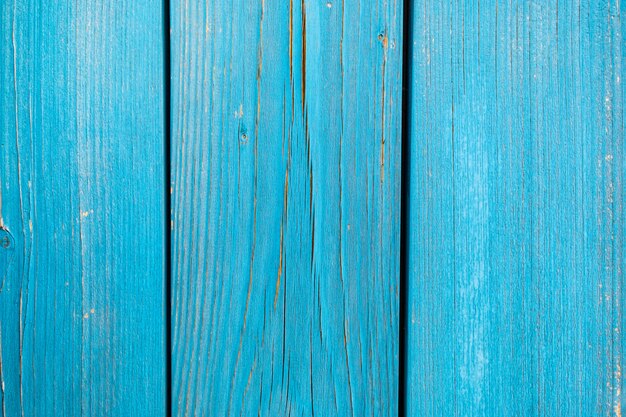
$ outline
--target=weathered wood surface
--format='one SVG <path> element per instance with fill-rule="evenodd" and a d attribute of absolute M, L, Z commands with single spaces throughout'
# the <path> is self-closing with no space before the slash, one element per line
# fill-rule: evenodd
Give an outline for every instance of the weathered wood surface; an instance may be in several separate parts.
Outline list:
<path fill-rule="evenodd" d="M 173 415 L 268 416 L 396 416 L 398 400 L 398 344 L 401 76 L 401 1 L 303 1 L 191 0 L 172 3 L 172 26 L 173 348 Z"/>
<path fill-rule="evenodd" d="M 424 416 L 597 416 L 622 415 L 624 334 L 624 85 L 624 1 L 437 1 L 415 0 L 413 7 L 411 81 L 409 242 L 407 415 Z"/>
<path fill-rule="evenodd" d="M 14 239 L 8 248 L 0 247 L 0 408 L 2 416 L 156 416 L 165 414 L 165 349 L 164 246 L 165 226 L 164 199 L 163 12 L 161 2 L 149 0 L 119 1 L 35 1 L 17 0 L 0 2 L 0 186 L 2 222 Z"/>

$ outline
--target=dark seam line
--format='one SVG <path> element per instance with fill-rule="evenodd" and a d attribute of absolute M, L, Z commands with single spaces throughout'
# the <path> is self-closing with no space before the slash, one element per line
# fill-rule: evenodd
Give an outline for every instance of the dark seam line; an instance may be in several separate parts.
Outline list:
<path fill-rule="evenodd" d="M 165 280 L 164 288 L 165 305 L 165 386 L 166 390 L 165 397 L 165 416 L 172 417 L 172 292 L 172 284 L 171 215 L 171 102 L 171 70 L 170 33 L 171 26 L 170 17 L 170 0 L 163 0 L 163 60 L 164 76 L 163 83 L 164 105 L 164 197 L 165 204 L 164 212 Z"/>
<path fill-rule="evenodd" d="M 400 225 L 400 306 L 399 329 L 399 370 L 398 393 L 398 417 L 406 417 L 407 413 L 406 407 L 407 401 L 407 355 L 408 285 L 409 273 L 407 264 L 409 255 L 408 250 L 410 182 L 410 160 L 411 106 L 411 76 L 413 48 L 412 30 L 413 18 L 413 0 L 403 0 L 403 17 L 402 86 L 401 159 L 402 163 L 401 174 L 401 202 Z"/>

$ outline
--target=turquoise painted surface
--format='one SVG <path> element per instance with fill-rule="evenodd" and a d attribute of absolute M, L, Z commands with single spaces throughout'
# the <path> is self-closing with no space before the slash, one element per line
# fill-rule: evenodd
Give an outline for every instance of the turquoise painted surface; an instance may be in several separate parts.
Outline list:
<path fill-rule="evenodd" d="M 17 0 L 0 4 L 0 403 L 3 416 L 92 415 L 353 415 L 394 416 L 406 406 L 406 416 L 595 415 L 622 416 L 624 320 L 624 4 L 616 1 L 409 1 L 409 38 L 402 40 L 402 0 L 267 2 L 185 0 L 171 3 L 171 80 L 165 79 L 167 25 L 161 1 L 40 2 Z M 400 229 L 406 232 L 407 333 L 405 369 L 400 370 Z M 408 42 L 408 70 L 406 154 L 401 152 L 402 43 Z M 167 301 L 167 233 L 171 236 L 172 298 Z M 405 216 L 400 220 L 401 180 L 408 184 Z M 171 127 L 165 118 L 167 89 L 171 94 Z M 171 129 L 171 162 L 168 157 L 165 129 Z M 168 220 L 166 193 L 171 186 L 172 212 Z M 401 398 L 399 382 L 405 376 L 406 396 Z M 171 163 L 171 184 L 165 184 L 167 164 Z"/>
<path fill-rule="evenodd" d="M 400 214 L 402 3 L 395 1 L 270 1 L 192 0 L 172 3 L 172 223 L 173 309 L 172 403 L 174 415 L 354 416 L 396 416 L 398 403 L 399 218 Z"/>
<path fill-rule="evenodd" d="M 0 188 L 2 225 L 13 235 L 9 247 L 0 247 L 0 406 L 2 416 L 154 416 L 165 414 L 165 365 L 164 172 L 163 21 L 160 1 L 66 1 L 44 2 L 17 0 L 0 2 Z"/>
<path fill-rule="evenodd" d="M 612 1 L 471 1 L 449 2 L 418 0 L 413 1 L 410 98 L 410 193 L 408 217 L 408 278 L 407 415 L 424 416 L 601 416 L 620 416 L 622 411 L 624 350 L 624 113 L 624 3 Z"/>

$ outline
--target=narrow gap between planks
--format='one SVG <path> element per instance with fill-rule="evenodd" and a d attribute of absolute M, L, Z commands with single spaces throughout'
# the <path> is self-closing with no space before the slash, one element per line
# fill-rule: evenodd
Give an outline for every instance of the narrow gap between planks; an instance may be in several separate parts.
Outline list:
<path fill-rule="evenodd" d="M 402 163 L 401 174 L 401 201 L 400 224 L 400 268 L 399 331 L 398 412 L 398 417 L 406 417 L 407 353 L 407 335 L 408 329 L 407 325 L 408 279 L 408 229 L 410 190 L 410 134 L 411 128 L 410 124 L 411 116 L 411 66 L 413 51 L 412 25 L 413 21 L 413 0 L 403 0 L 402 71 L 401 159 Z"/>
<path fill-rule="evenodd" d="M 172 220 L 171 201 L 172 197 L 171 172 L 171 51 L 170 47 L 171 33 L 170 8 L 170 0 L 163 0 L 162 6 L 163 10 L 163 62 L 164 132 L 164 229 L 164 259 L 165 277 L 164 288 L 165 310 L 164 314 L 165 330 L 165 406 L 165 416 L 172 417 L 172 412 L 172 297 L 172 252 L 171 248 Z"/>

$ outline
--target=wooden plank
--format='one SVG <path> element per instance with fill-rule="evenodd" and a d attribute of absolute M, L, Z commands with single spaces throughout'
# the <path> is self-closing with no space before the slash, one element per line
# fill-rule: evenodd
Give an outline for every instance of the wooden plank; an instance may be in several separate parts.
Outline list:
<path fill-rule="evenodd" d="M 624 2 L 606 1 L 475 1 L 447 2 L 415 0 L 412 15 L 410 186 L 408 249 L 409 253 L 407 415 L 433 416 L 596 415 L 620 416 L 624 383 L 622 375 L 624 347 L 624 165 Z"/>
<path fill-rule="evenodd" d="M 173 354 L 173 415 L 231 415 L 298 416 L 397 415 L 398 386 L 398 327 L 401 83 L 401 2 L 381 0 L 355 2 L 323 1 L 188 0 L 172 4 Z"/>
<path fill-rule="evenodd" d="M 45 2 L 17 0 L 0 2 L 0 166 L 1 218 L 13 238 L 10 248 L 0 248 L 0 364 L 1 408 L 3 416 L 156 416 L 165 414 L 165 351 L 164 246 L 165 226 L 164 199 L 163 12 L 161 2 L 151 0 L 117 1 L 67 1 Z"/>

